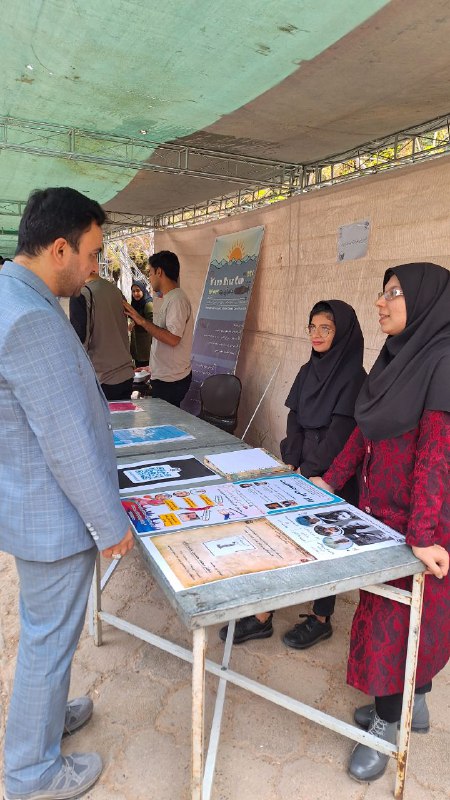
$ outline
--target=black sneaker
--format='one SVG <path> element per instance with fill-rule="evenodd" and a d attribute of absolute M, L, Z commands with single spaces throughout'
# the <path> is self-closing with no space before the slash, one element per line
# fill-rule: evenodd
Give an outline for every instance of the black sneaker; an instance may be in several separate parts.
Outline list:
<path fill-rule="evenodd" d="M 270 638 L 273 634 L 272 620 L 273 614 L 271 613 L 269 618 L 264 622 L 260 622 L 255 616 L 251 616 L 240 619 L 236 623 L 233 644 L 239 644 L 252 639 L 259 639 Z M 225 641 L 228 633 L 228 624 L 220 629 L 219 636 L 222 641 Z"/>
<path fill-rule="evenodd" d="M 305 617 L 305 621 L 294 626 L 294 628 L 286 633 L 283 638 L 283 642 L 289 647 L 297 649 L 306 649 L 312 646 L 322 640 L 329 639 L 332 635 L 332 627 L 328 617 L 325 623 L 319 621 L 315 615 L 308 615 L 304 614 L 299 617 Z"/>

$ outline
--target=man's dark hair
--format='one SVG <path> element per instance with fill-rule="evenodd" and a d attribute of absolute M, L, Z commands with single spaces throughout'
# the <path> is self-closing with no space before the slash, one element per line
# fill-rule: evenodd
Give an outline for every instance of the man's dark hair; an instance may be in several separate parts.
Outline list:
<path fill-rule="evenodd" d="M 149 256 L 149 263 L 155 270 L 160 268 L 170 280 L 177 282 L 179 277 L 180 267 L 179 259 L 176 254 L 170 251 L 164 251 L 164 250 Z"/>
<path fill-rule="evenodd" d="M 60 237 L 66 239 L 75 252 L 78 252 L 79 242 L 82 234 L 90 228 L 92 223 L 102 226 L 107 216 L 99 204 L 77 191 L 69 187 L 58 187 L 33 191 L 29 198 L 20 223 L 16 255 L 21 254 L 35 256 Z"/>

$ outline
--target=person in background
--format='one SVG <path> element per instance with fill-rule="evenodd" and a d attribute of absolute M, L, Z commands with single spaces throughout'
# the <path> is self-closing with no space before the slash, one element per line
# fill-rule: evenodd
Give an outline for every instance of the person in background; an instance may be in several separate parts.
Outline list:
<path fill-rule="evenodd" d="M 163 297 L 162 303 L 154 315 L 155 323 L 144 319 L 131 305 L 124 301 L 125 313 L 152 336 L 150 359 L 152 398 L 159 398 L 179 407 L 189 388 L 192 379 L 191 356 L 193 333 L 193 319 L 190 301 L 178 284 L 180 269 L 178 257 L 172 251 L 161 251 L 149 257 L 149 279 L 154 293 L 161 293 Z"/>
<path fill-rule="evenodd" d="M 412 729 L 425 732 L 429 729 L 429 715 L 426 700 L 433 678 L 446 664 L 450 656 L 450 578 L 449 574 L 450 526 L 450 273 L 442 267 L 431 263 L 411 263 L 394 267 L 385 273 L 383 287 L 376 302 L 380 326 L 387 339 L 358 397 L 355 412 L 357 426 L 344 448 L 321 478 L 312 478 L 315 484 L 336 492 L 362 467 L 359 504 L 364 511 L 406 535 L 406 542 L 426 567 L 424 597 L 412 723 Z M 353 619 L 347 675 L 348 684 L 375 697 L 375 702 L 356 709 L 355 721 L 378 737 L 394 744 L 401 712 L 409 621 L 409 607 L 386 598 L 361 591 L 359 604 Z M 359 743 L 353 751 L 348 770 L 350 777 L 362 782 L 374 781 L 384 773 L 389 757 Z M 411 591 L 412 580 L 409 576 L 392 582 L 401 589 Z"/>
<path fill-rule="evenodd" d="M 134 370 L 130 352 L 127 321 L 123 313 L 122 294 L 115 284 L 99 276 L 97 264 L 91 272 L 79 296 L 70 298 L 69 308 L 70 320 L 92 362 L 99 381 L 107 399 L 111 401 L 126 400 L 131 398 L 134 375 Z"/>
<path fill-rule="evenodd" d="M 316 302 L 310 313 L 306 332 L 310 338 L 312 349 L 310 359 L 300 368 L 286 401 L 289 412 L 287 422 L 287 434 L 280 446 L 283 461 L 307 478 L 325 470 L 340 451 L 355 427 L 354 412 L 355 401 L 366 375 L 363 366 L 364 340 L 355 310 L 340 299 Z M 305 619 L 284 635 L 283 640 L 285 644 L 296 649 L 305 649 L 332 636 L 331 618 L 335 605 L 335 596 L 315 600 L 311 614 L 299 616 Z M 240 619 L 236 624 L 234 643 L 241 643 L 249 639 L 268 638 L 273 635 L 272 612 Z M 351 477 L 339 494 L 349 502 L 356 504 L 358 495 L 356 478 Z M 224 641 L 229 626 L 223 626 L 219 635 Z"/>
<path fill-rule="evenodd" d="M 135 367 L 141 367 L 148 366 L 149 362 L 151 342 L 151 336 L 146 329 L 131 320 L 131 341 L 130 343 L 131 355 L 134 361 Z M 146 320 L 152 322 L 153 320 L 153 307 L 152 298 L 145 283 L 141 281 L 134 281 L 131 288 L 132 299 L 131 304 L 132 308 L 142 317 Z"/>
<path fill-rule="evenodd" d="M 121 505 L 109 410 L 91 364 L 57 299 L 78 295 L 101 252 L 105 215 L 99 204 L 72 189 L 59 187 L 32 192 L 19 225 L 18 245 L 14 263 L 4 265 L 0 273 L 0 289 L 3 305 L 0 323 L 0 550 L 14 555 L 20 584 L 20 636 L 16 669 L 4 741 L 4 800 L 55 800 L 79 797 L 95 783 L 103 768 L 98 753 L 61 754 L 62 732 L 72 733 L 89 720 L 94 706 L 88 696 L 67 702 L 72 660 L 83 625 L 97 550 L 107 558 L 124 556 L 134 544 L 128 518 Z"/>

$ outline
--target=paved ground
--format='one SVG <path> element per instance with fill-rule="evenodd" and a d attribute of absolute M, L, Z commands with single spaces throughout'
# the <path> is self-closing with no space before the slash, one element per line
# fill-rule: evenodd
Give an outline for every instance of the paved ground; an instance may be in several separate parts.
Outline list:
<path fill-rule="evenodd" d="M 98 749 L 106 766 L 100 782 L 85 796 L 93 800 L 188 800 L 190 749 L 190 666 L 115 629 L 105 626 L 104 646 L 96 649 L 85 630 L 76 656 L 72 677 L 72 696 L 87 692 L 95 701 L 95 713 L 89 725 L 64 742 L 64 752 Z M 213 800 L 367 800 L 382 800 L 393 796 L 394 770 L 393 761 L 384 777 L 372 786 L 356 784 L 346 776 L 345 767 L 352 746 L 351 742 L 233 686 L 228 688 Z M 286 649 L 279 637 L 295 621 L 300 609 L 288 609 L 275 615 L 275 635 L 269 640 L 248 643 L 234 648 L 232 667 L 331 713 L 351 722 L 352 708 L 367 698 L 345 685 L 346 651 L 356 594 L 338 598 L 333 638 L 302 654 Z M 406 800 L 444 800 L 450 798 L 450 666 L 436 678 L 431 700 L 432 730 L 427 736 L 414 734 L 409 765 Z M 104 596 L 104 608 L 187 646 L 191 637 L 175 617 L 165 598 L 149 577 L 135 551 L 120 565 Z M 16 584 L 13 560 L 0 554 L 0 605 L 1 609 L 0 654 L 2 703 L 5 708 L 12 681 L 18 633 Z M 219 661 L 221 649 L 216 629 L 211 629 L 207 656 Z M 212 700 L 217 681 L 211 675 L 206 686 Z"/>

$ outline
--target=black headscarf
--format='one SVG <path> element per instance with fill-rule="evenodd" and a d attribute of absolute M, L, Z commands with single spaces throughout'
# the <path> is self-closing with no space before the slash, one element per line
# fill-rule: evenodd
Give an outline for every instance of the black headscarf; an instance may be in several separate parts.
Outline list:
<path fill-rule="evenodd" d="M 365 437 L 376 441 L 402 435 L 416 427 L 425 409 L 450 412 L 450 274 L 444 267 L 431 263 L 412 263 L 397 266 L 386 271 L 383 283 L 383 289 L 393 274 L 397 277 L 405 297 L 407 316 L 406 327 L 400 334 L 388 337 L 361 391 L 356 404 L 355 417 Z"/>
<path fill-rule="evenodd" d="M 333 414 L 353 417 L 355 401 L 366 375 L 362 365 L 364 344 L 362 332 L 354 309 L 345 302 L 338 300 L 324 301 L 333 314 L 336 330 L 331 349 L 321 355 L 312 350 L 310 359 L 299 371 L 286 401 L 286 406 L 296 412 L 298 424 L 304 428 L 311 429 L 329 426 Z"/>
<path fill-rule="evenodd" d="M 135 300 L 132 296 L 131 306 L 143 317 L 145 306 L 148 302 L 152 302 L 152 298 L 145 283 L 142 281 L 134 280 L 131 287 L 136 286 L 143 292 L 143 296 L 140 300 Z"/>

